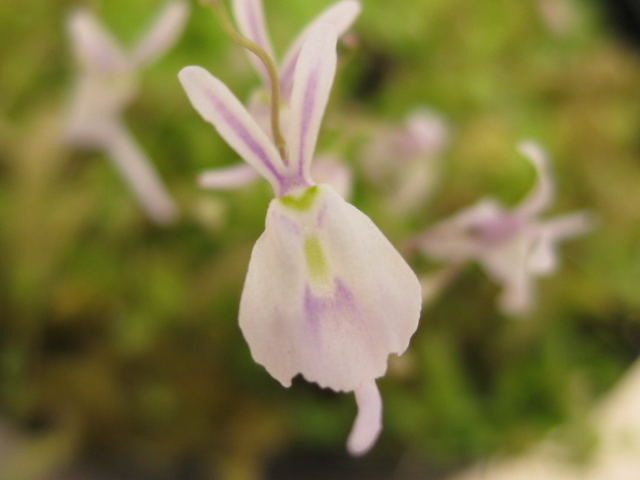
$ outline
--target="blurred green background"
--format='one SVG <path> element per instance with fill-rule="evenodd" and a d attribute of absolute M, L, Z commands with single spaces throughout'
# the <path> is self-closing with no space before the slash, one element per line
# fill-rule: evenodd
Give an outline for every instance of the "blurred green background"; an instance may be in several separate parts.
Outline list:
<path fill-rule="evenodd" d="M 545 17 L 539 0 L 362 0 L 363 11 L 354 28 L 356 47 L 342 48 L 342 61 L 319 143 L 340 154 L 357 175 L 353 203 L 372 218 L 396 245 L 488 193 L 514 205 L 534 182 L 534 172 L 514 148 L 521 138 L 535 138 L 550 151 L 558 192 L 551 214 L 587 208 L 596 222 L 592 232 L 561 247 L 561 267 L 554 276 L 538 282 L 536 307 L 525 319 L 515 320 L 500 314 L 495 306 L 496 286 L 473 264 L 426 310 L 407 355 L 392 360 L 387 376 L 379 382 L 385 404 L 384 432 L 373 452 L 363 460 L 347 460 L 343 444 L 356 411 L 352 395 L 338 395 L 298 380 L 286 391 L 252 360 L 237 324 L 238 302 L 252 245 L 261 233 L 271 192 L 264 182 L 232 192 L 216 193 L 199 190 L 194 179 L 202 169 L 236 163 L 235 155 L 191 107 L 176 77 L 185 65 L 201 65 L 223 79 L 241 99 L 259 84 L 243 52 L 224 37 L 211 11 L 194 3 L 187 29 L 175 48 L 141 75 L 141 91 L 125 115 L 127 125 L 157 167 L 181 209 L 181 221 L 166 229 L 149 223 L 104 153 L 70 150 L 62 141 L 61 128 L 75 71 L 64 19 L 74 5 L 90 6 L 122 43 L 131 44 L 163 3 L 153 0 L 6 0 L 0 3 L 0 430 L 0 469 L 3 480 L 47 479 L 74 464 L 97 464 L 106 478 L 205 479 L 244 480 L 264 478 L 433 478 L 498 452 L 517 454 L 558 424 L 577 459 L 587 454 L 592 440 L 583 417 L 640 353 L 640 52 L 611 32 L 600 4 L 586 0 L 550 3 L 567 7 L 567 17 Z M 400 215 L 387 212 L 380 194 L 361 177 L 361 149 L 376 126 L 399 125 L 404 115 L 420 104 L 437 110 L 450 125 L 451 142 L 442 161 L 442 175 L 434 196 L 417 211 Z M 279 53 L 307 21 L 331 3 L 327 0 L 265 0 L 274 47 Z M 419 257 L 408 259 L 419 274 L 428 271 L 431 264 Z"/>

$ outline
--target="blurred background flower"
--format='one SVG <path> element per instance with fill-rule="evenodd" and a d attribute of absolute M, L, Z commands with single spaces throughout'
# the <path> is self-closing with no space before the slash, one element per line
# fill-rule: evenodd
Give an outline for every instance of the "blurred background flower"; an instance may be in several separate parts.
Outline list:
<path fill-rule="evenodd" d="M 154 163 L 182 214 L 176 225 L 163 229 L 149 222 L 103 153 L 69 150 L 61 135 L 76 68 L 64 22 L 72 8 L 89 7 L 123 45 L 132 45 L 164 3 L 154 0 L 7 0 L 0 3 L 0 397 L 0 479 L 108 479 L 440 479 L 495 455 L 518 457 L 554 431 L 568 461 L 579 464 L 597 455 L 598 428 L 587 421 L 640 353 L 640 83 L 639 16 L 635 0 L 473 0 L 362 0 L 362 13 L 341 48 L 338 74 L 319 141 L 319 151 L 330 152 L 352 170 L 351 199 L 397 246 L 489 193 L 509 208 L 535 183 L 535 173 L 513 148 L 522 138 L 533 138 L 550 152 L 557 195 L 548 215 L 585 209 L 593 215 L 593 232 L 558 248 L 562 264 L 553 276 L 538 281 L 536 300 L 522 322 L 514 322 L 494 307 L 499 290 L 474 263 L 462 269 L 426 308 L 407 354 L 392 360 L 387 376 L 378 383 L 385 399 L 385 430 L 373 452 L 361 460 L 347 459 L 342 446 L 355 411 L 353 400 L 299 381 L 286 391 L 252 360 L 237 323 L 239 298 L 252 246 L 263 230 L 270 189 L 262 180 L 232 191 L 202 191 L 195 180 L 201 170 L 235 165 L 239 159 L 192 109 L 176 77 L 185 65 L 201 65 L 216 73 L 244 101 L 260 82 L 242 50 L 225 38 L 212 12 L 194 3 L 184 33 L 172 50 L 140 74 L 140 92 L 123 115 L 124 123 Z M 389 208 L 388 188 L 371 180 L 362 152 L 379 136 L 390 135 L 416 107 L 432 109 L 446 120 L 448 142 L 438 161 L 437 182 L 408 209 Z M 273 0 L 264 2 L 275 50 L 282 51 L 302 27 L 331 2 L 324 0 Z M 432 269 L 431 259 L 409 254 L 408 260 L 419 275 Z"/>

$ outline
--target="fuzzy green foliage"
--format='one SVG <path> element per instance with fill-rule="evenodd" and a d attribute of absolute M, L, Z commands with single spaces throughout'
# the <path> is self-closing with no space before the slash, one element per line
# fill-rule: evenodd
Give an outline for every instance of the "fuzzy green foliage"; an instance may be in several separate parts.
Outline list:
<path fill-rule="evenodd" d="M 270 193 L 264 181 L 234 192 L 214 193 L 199 190 L 193 178 L 202 168 L 234 164 L 236 156 L 191 107 L 175 76 L 183 65 L 202 65 L 220 77 L 243 99 L 258 82 L 241 50 L 224 38 L 212 12 L 195 4 L 185 35 L 172 51 L 143 74 L 141 93 L 125 115 L 128 126 L 157 167 L 181 208 L 182 218 L 174 227 L 160 228 L 148 222 L 103 153 L 71 151 L 59 136 L 74 67 L 63 23 L 72 1 L 6 1 L 0 2 L 0 411 L 4 422 L 22 428 L 44 422 L 44 434 L 62 437 L 38 457 L 53 469 L 58 450 L 60 462 L 96 449 L 165 465 L 196 457 L 227 479 L 257 478 L 269 456 L 298 442 L 305 449 L 340 451 L 354 411 L 351 398 L 335 396 L 299 381 L 286 391 L 252 360 L 237 324 L 238 303 L 251 248 L 262 231 Z M 574 1 L 572 26 L 563 34 L 553 33 L 542 20 L 535 0 L 363 0 L 363 12 L 355 27 L 359 44 L 344 55 L 319 143 L 343 156 L 358 174 L 360 145 L 381 125 L 395 123 L 417 103 L 434 107 L 449 121 L 453 136 L 436 196 L 415 213 L 387 212 L 381 194 L 358 178 L 353 201 L 398 245 L 439 219 L 489 193 L 512 205 L 530 187 L 534 173 L 513 147 L 523 136 L 538 139 L 551 153 L 558 192 L 554 212 L 588 208 L 595 220 L 594 232 L 561 247 L 559 272 L 539 282 L 535 309 L 522 321 L 504 317 L 495 308 L 496 287 L 474 266 L 469 266 L 425 312 L 407 355 L 392 359 L 388 376 L 379 382 L 385 402 L 385 430 L 377 451 L 398 455 L 408 451 L 435 464 L 458 464 L 500 451 L 518 451 L 560 423 L 579 430 L 585 413 L 616 380 L 640 351 L 640 88 L 640 56 L 608 36 L 588 1 Z M 150 0 L 87 1 L 118 37 L 131 42 L 158 5 Z M 277 51 L 328 1 L 271 1 L 265 5 Z M 408 259 L 419 274 L 434 267 L 416 256 Z"/>

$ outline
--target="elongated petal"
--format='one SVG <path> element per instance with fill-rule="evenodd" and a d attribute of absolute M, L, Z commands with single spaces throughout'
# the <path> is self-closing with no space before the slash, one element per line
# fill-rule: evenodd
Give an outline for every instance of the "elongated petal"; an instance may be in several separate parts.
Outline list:
<path fill-rule="evenodd" d="M 284 99 L 288 99 L 292 89 L 295 68 L 299 53 L 306 38 L 311 31 L 316 27 L 318 23 L 328 23 L 333 25 L 336 31 L 337 38 L 342 36 L 351 26 L 360 13 L 361 9 L 360 3 L 355 0 L 344 0 L 334 4 L 319 15 L 304 29 L 294 41 L 286 54 L 280 68 L 280 77 L 282 94 Z"/>
<path fill-rule="evenodd" d="M 584 233 L 589 230 L 590 226 L 588 215 L 584 212 L 576 212 L 569 214 L 563 215 L 544 222 L 538 226 L 538 240 L 533 247 L 530 253 L 529 265 L 529 269 L 538 275 L 546 275 L 551 273 L 555 270 L 558 263 L 556 249 L 559 242 Z"/>
<path fill-rule="evenodd" d="M 90 11 L 83 8 L 78 8 L 72 11 L 68 19 L 68 28 L 72 41 L 75 53 L 80 62 L 87 68 L 105 72 L 121 71 L 128 68 L 128 61 L 127 57 L 111 34 L 107 32 Z"/>
<path fill-rule="evenodd" d="M 519 149 L 522 154 L 529 159 L 536 169 L 537 175 L 537 182 L 531 191 L 521 202 L 515 211 L 519 215 L 525 217 L 537 215 L 543 211 L 550 203 L 553 200 L 554 190 L 553 180 L 549 168 L 547 155 L 537 143 L 530 141 L 524 141 L 519 144 Z"/>
<path fill-rule="evenodd" d="M 172 223 L 177 220 L 178 210 L 176 205 L 165 188 L 155 168 L 127 131 L 120 125 L 114 125 L 104 144 L 112 160 L 139 201 L 151 219 L 160 224 L 165 225 Z"/>
<path fill-rule="evenodd" d="M 329 185 L 320 184 L 272 201 L 268 211 L 265 231 L 254 247 L 241 300 L 239 316 L 240 325 L 254 358 L 285 386 L 289 386 L 293 377 L 300 373 L 308 380 L 337 391 L 352 391 L 367 381 L 382 376 L 386 370 L 387 357 L 391 353 L 402 353 L 407 347 L 411 336 L 417 327 L 421 305 L 421 286 L 416 276 L 394 248 L 367 216 L 343 200 Z"/>
<path fill-rule="evenodd" d="M 477 259 L 483 266 L 486 272 L 498 283 L 503 287 L 499 300 L 500 307 L 508 314 L 522 314 L 531 306 L 532 292 L 532 284 L 531 280 L 533 275 L 529 267 L 530 253 L 533 247 L 533 238 L 523 235 L 518 235 L 513 238 L 498 248 L 489 249 Z"/>
<path fill-rule="evenodd" d="M 504 216 L 504 210 L 499 203 L 490 198 L 485 198 L 455 214 L 450 218 L 440 221 L 415 240 L 416 246 L 433 258 L 458 262 L 479 256 L 489 249 L 493 248 L 481 235 L 485 226 L 493 224 L 496 220 Z"/>
<path fill-rule="evenodd" d="M 273 51 L 267 30 L 263 8 L 262 0 L 233 0 L 232 5 L 234 17 L 241 34 L 253 41 L 263 48 L 272 59 L 274 58 Z M 256 55 L 251 52 L 247 51 L 249 59 L 261 78 L 264 85 L 268 88 L 270 84 L 270 80 L 267 72 L 262 62 Z"/>
<path fill-rule="evenodd" d="M 362 384 L 361 386 L 355 389 L 355 396 L 358 407 L 358 412 L 353 426 L 347 442 L 347 448 L 350 454 L 354 456 L 360 456 L 366 454 L 374 445 L 382 429 L 382 399 L 380 393 L 374 380 Z"/>
<path fill-rule="evenodd" d="M 294 85 L 290 103 L 287 137 L 289 151 L 290 167 L 296 170 L 298 177 L 307 179 L 318 136 L 319 130 L 335 75 L 337 57 L 336 52 L 336 39 L 334 26 L 326 23 L 318 23 L 309 34 L 301 50 L 296 67 Z"/>
<path fill-rule="evenodd" d="M 182 32 L 188 16 L 189 10 L 189 5 L 184 1 L 173 1 L 168 3 L 155 20 L 148 30 L 142 37 L 131 53 L 132 62 L 136 65 L 151 63 L 163 54 L 175 43 Z"/>
<path fill-rule="evenodd" d="M 247 185 L 256 180 L 259 176 L 255 169 L 249 165 L 243 163 L 238 165 L 208 170 L 199 175 L 198 181 L 199 185 L 204 188 L 221 190 L 236 189 Z"/>
<path fill-rule="evenodd" d="M 270 182 L 276 193 L 280 192 L 282 181 L 281 170 L 281 159 L 273 144 L 240 102 L 222 82 L 200 67 L 190 66 L 181 70 L 179 78 L 193 106 L 205 120 L 211 123 L 227 143 L 250 165 L 262 176 Z"/>

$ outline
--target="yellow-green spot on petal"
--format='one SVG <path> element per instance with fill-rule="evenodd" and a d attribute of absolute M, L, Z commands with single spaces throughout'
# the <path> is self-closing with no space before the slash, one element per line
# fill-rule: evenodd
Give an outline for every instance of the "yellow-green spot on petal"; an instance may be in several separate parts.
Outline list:
<path fill-rule="evenodd" d="M 297 196 L 290 194 L 280 197 L 279 200 L 281 204 L 289 208 L 299 211 L 306 211 L 310 209 L 319 191 L 319 187 L 317 185 L 305 189 L 301 195 Z"/>
<path fill-rule="evenodd" d="M 314 279 L 319 279 L 325 275 L 327 268 L 325 256 L 319 241 L 317 237 L 313 236 L 309 236 L 305 238 L 304 247 L 304 252 L 310 276 Z"/>

